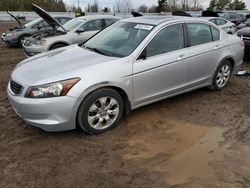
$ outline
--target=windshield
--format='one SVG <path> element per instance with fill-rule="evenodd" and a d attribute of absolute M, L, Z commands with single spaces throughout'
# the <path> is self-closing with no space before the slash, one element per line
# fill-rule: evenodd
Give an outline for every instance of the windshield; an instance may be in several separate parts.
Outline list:
<path fill-rule="evenodd" d="M 85 20 L 81 18 L 76 18 L 74 19 L 73 19 L 67 22 L 63 25 L 64 28 L 69 31 L 74 29 L 80 25 L 85 22 Z"/>
<path fill-rule="evenodd" d="M 24 25 L 26 27 L 32 27 L 38 23 L 43 19 L 40 18 L 38 18 Z"/>
<path fill-rule="evenodd" d="M 102 54 L 110 56 L 123 57 L 127 56 L 135 50 L 136 48 L 144 39 L 150 32 L 153 28 L 153 26 L 151 25 L 141 24 L 137 23 L 125 22 L 120 21 L 108 27 L 99 33 L 89 40 L 84 44 L 84 47 L 91 49 L 97 52 L 101 52 Z"/>

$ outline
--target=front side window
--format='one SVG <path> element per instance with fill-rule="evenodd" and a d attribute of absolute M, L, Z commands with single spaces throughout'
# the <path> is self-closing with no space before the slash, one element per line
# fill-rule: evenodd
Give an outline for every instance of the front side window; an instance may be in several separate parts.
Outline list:
<path fill-rule="evenodd" d="M 190 46 L 193 46 L 202 44 L 206 43 L 211 42 L 213 41 L 211 33 L 210 26 L 206 24 L 198 23 L 188 23 L 187 25 L 187 29 L 188 35 Z"/>
<path fill-rule="evenodd" d="M 172 25 L 165 28 L 158 32 L 150 42 L 146 48 L 146 52 L 148 58 L 149 57 L 169 52 L 183 48 L 184 48 L 184 39 L 183 28 L 182 24 L 175 24 L 177 25 Z"/>
<path fill-rule="evenodd" d="M 96 19 L 98 20 L 92 20 L 85 23 L 82 27 L 85 31 L 92 31 L 101 30 L 101 19 Z"/>
<path fill-rule="evenodd" d="M 75 29 L 76 28 L 85 22 L 85 19 L 79 18 L 75 18 L 67 22 L 63 25 L 64 28 L 69 31 Z"/>

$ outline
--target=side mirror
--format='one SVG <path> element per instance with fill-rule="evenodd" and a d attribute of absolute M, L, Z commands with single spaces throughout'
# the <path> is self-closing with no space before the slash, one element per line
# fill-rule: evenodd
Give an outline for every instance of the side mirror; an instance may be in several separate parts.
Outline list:
<path fill-rule="evenodd" d="M 83 33 L 85 30 L 82 28 L 78 28 L 76 31 L 76 33 Z"/>
<path fill-rule="evenodd" d="M 145 48 L 137 59 L 138 60 L 143 59 L 141 60 L 146 60 L 147 56 L 147 48 Z"/>

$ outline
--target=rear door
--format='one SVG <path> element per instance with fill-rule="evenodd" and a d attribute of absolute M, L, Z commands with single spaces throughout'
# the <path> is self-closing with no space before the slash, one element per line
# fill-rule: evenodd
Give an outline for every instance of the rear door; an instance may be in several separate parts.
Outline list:
<path fill-rule="evenodd" d="M 188 69 L 187 50 L 183 47 L 185 47 L 184 32 L 183 24 L 173 24 L 175 25 L 168 26 L 159 31 L 152 39 L 148 44 L 144 50 L 141 55 L 133 65 L 133 83 L 134 99 L 136 104 L 146 103 L 153 100 L 158 99 L 172 93 L 178 92 L 180 90 L 184 88 L 187 83 L 188 73 Z M 146 54 L 146 59 L 143 58 L 144 54 Z"/>
<path fill-rule="evenodd" d="M 189 87 L 199 86 L 203 84 L 207 83 L 213 74 L 220 60 L 219 58 L 221 53 L 222 49 L 221 43 L 219 39 L 220 37 L 220 31 L 216 28 L 208 24 L 202 23 L 186 23 L 187 35 L 189 40 L 188 41 L 190 47 L 188 48 L 190 60 L 189 73 Z"/>

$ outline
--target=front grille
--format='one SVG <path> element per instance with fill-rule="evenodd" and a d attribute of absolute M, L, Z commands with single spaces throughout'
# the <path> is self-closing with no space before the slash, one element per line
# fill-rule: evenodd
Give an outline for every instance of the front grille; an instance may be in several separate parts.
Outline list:
<path fill-rule="evenodd" d="M 10 87 L 12 92 L 16 95 L 20 95 L 22 91 L 23 87 L 23 86 L 15 82 L 16 81 L 11 80 L 10 83 Z"/>

